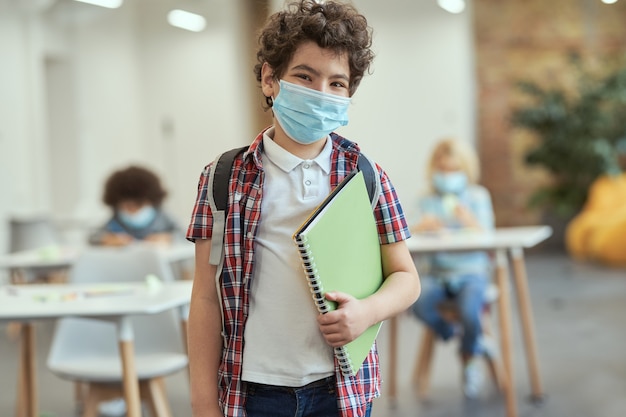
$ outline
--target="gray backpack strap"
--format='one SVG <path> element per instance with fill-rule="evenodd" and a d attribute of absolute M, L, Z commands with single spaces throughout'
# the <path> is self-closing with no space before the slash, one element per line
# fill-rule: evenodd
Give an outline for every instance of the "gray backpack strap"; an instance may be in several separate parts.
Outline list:
<path fill-rule="evenodd" d="M 213 217 L 213 230 L 209 263 L 213 265 L 220 265 L 223 259 L 223 247 L 225 227 L 226 210 L 228 206 L 229 192 L 229 184 L 234 160 L 238 155 L 246 150 L 248 146 L 239 148 L 235 148 L 218 155 L 214 161 L 209 176 L 207 193 Z"/>
<path fill-rule="evenodd" d="M 363 173 L 364 178 L 370 200 L 371 201 L 372 209 L 374 209 L 378 203 L 381 190 L 380 176 L 374 162 L 362 153 L 360 153 L 356 168 Z"/>

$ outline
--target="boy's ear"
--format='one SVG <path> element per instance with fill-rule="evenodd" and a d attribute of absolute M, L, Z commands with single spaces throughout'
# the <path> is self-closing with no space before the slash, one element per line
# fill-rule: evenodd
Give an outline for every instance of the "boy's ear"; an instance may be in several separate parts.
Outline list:
<path fill-rule="evenodd" d="M 263 94 L 267 97 L 275 97 L 277 91 L 274 91 L 275 86 L 274 73 L 273 68 L 269 64 L 265 62 L 262 66 L 261 71 L 261 86 Z"/>

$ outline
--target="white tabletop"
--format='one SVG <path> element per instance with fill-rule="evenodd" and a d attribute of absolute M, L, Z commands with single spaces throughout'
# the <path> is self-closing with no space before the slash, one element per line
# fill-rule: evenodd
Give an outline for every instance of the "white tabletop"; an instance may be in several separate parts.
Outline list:
<path fill-rule="evenodd" d="M 70 267 L 85 247 L 70 246 L 58 245 L 0 255 L 0 269 L 11 269 L 58 268 Z M 122 250 L 140 245 L 144 246 L 149 245 L 157 249 L 167 261 L 174 262 L 189 259 L 193 259 L 195 251 L 195 246 L 190 242 L 175 243 L 177 244 L 168 245 L 144 243 L 135 243 L 126 247 L 118 248 Z"/>
<path fill-rule="evenodd" d="M 461 251 L 507 249 L 512 248 L 531 248 L 551 236 L 553 230 L 548 226 L 525 226 L 523 227 L 515 227 L 497 228 L 490 232 L 467 231 L 450 231 L 431 233 L 416 233 L 406 241 L 408 247 L 411 253 L 421 253 L 445 251 Z"/>
<path fill-rule="evenodd" d="M 32 250 L 22 251 L 0 255 L 0 268 L 10 269 L 21 268 L 57 268 L 70 266 L 76 258 L 79 252 L 80 248 L 55 246 L 50 246 Z"/>
<path fill-rule="evenodd" d="M 163 283 L 146 283 L 138 282 L 99 284 L 50 284 L 28 285 L 10 285 L 0 286 L 0 321 L 7 320 L 28 321 L 42 319 L 53 319 L 72 316 L 91 317 L 116 317 L 140 314 L 153 314 L 190 303 L 192 281 L 176 281 Z"/>

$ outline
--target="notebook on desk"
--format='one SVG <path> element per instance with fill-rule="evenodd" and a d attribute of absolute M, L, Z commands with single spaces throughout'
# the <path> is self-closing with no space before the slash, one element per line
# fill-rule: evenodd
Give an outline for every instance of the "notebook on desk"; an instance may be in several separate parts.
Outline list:
<path fill-rule="evenodd" d="M 309 283 L 314 302 L 318 310 L 322 314 L 337 308 L 336 303 L 325 300 L 325 294 L 330 291 L 338 291 L 350 294 L 359 300 L 376 292 L 382 284 L 383 278 L 379 238 L 372 208 L 362 173 L 355 171 L 347 176 L 311 214 L 292 236 L 298 247 L 306 277 Z M 357 373 L 372 347 L 382 323 L 378 323 L 368 329 L 355 340 L 334 350 L 344 375 L 353 375 Z"/>

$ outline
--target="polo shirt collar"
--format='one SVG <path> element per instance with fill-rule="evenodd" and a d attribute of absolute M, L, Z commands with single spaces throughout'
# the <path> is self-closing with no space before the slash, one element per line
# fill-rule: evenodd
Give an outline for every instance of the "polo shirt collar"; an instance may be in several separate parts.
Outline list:
<path fill-rule="evenodd" d="M 274 142 L 272 138 L 274 131 L 273 127 L 263 132 L 263 151 L 270 161 L 286 173 L 290 172 L 303 162 L 306 161 L 287 151 Z M 322 169 L 324 173 L 328 175 L 331 167 L 332 139 L 328 135 L 324 147 L 318 156 L 311 161 L 316 164 Z"/>

